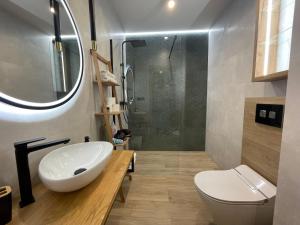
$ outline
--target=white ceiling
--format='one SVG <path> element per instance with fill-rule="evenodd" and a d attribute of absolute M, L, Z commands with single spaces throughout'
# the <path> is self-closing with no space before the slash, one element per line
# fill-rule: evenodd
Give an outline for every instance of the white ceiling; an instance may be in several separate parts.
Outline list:
<path fill-rule="evenodd" d="M 199 29 L 206 29 L 210 27 L 218 17 L 225 7 L 229 5 L 232 0 L 176 0 L 176 6 L 173 10 L 169 10 L 167 6 L 168 0 L 110 0 L 109 2 L 111 3 L 123 27 L 125 32 L 136 32 L 153 31 L 176 30 Z"/>

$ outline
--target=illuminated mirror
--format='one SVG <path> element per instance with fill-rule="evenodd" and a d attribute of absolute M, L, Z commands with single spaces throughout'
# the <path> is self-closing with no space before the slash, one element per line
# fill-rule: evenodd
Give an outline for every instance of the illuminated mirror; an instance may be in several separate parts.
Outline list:
<path fill-rule="evenodd" d="M 82 59 L 82 49 L 80 40 L 76 26 L 67 4 L 64 0 L 6 0 L 0 2 L 0 43 L 1 47 L 0 56 L 0 100 L 6 103 L 21 107 L 33 109 L 44 109 L 51 108 L 61 105 L 70 99 L 79 87 L 82 75 L 83 64 Z"/>
<path fill-rule="evenodd" d="M 268 81 L 282 79 L 286 79 L 288 74 L 290 58 L 292 31 L 294 14 L 295 0 L 258 0 L 258 11 L 256 41 L 256 49 L 254 61 L 254 66 L 253 81 Z"/>

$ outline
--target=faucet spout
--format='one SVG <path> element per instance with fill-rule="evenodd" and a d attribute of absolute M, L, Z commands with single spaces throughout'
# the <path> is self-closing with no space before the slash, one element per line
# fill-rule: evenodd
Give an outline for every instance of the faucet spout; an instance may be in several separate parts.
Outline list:
<path fill-rule="evenodd" d="M 28 158 L 28 154 L 32 152 L 36 151 L 50 147 L 61 144 L 66 144 L 70 142 L 70 139 L 68 138 L 63 139 L 29 146 L 27 145 L 29 144 L 47 139 L 45 138 L 38 138 L 34 139 L 25 141 L 17 142 L 14 145 L 15 149 L 15 153 L 17 168 L 19 184 L 20 194 L 21 200 L 19 204 L 21 208 L 34 202 L 35 201 L 32 192 L 32 187 L 30 173 Z"/>
<path fill-rule="evenodd" d="M 27 149 L 28 153 L 29 153 L 40 150 L 46 148 L 61 144 L 66 144 L 70 142 L 70 139 L 68 138 L 63 139 L 54 141 L 46 142 L 48 143 L 43 143 L 31 146 L 28 146 Z"/>

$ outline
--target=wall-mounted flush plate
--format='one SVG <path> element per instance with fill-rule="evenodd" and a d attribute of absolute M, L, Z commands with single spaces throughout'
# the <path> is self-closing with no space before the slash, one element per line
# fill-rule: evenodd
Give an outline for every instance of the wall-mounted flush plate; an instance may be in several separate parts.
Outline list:
<path fill-rule="evenodd" d="M 267 116 L 267 111 L 265 110 L 259 110 L 259 117 L 262 118 L 266 118 Z"/>
<path fill-rule="evenodd" d="M 282 105 L 261 104 L 260 104 L 257 104 L 256 109 L 256 113 L 255 122 L 263 124 L 280 128 L 282 128 L 284 111 L 284 106 Z"/>

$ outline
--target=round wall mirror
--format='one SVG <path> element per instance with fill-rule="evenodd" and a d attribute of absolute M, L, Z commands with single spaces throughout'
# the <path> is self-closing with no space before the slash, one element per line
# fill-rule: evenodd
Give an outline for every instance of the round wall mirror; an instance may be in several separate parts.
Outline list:
<path fill-rule="evenodd" d="M 63 0 L 6 0 L 0 2 L 0 44 L 1 48 L 0 55 L 0 100 L 4 102 L 15 106 L 33 109 L 46 109 L 55 107 L 63 104 L 69 100 L 76 92 L 80 84 L 82 78 L 83 64 L 82 46 L 74 20 L 66 2 Z"/>

